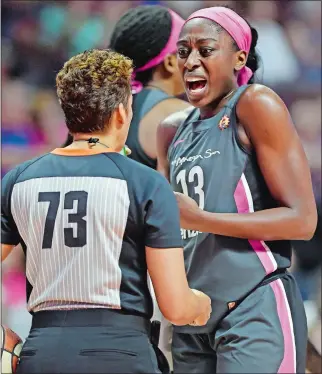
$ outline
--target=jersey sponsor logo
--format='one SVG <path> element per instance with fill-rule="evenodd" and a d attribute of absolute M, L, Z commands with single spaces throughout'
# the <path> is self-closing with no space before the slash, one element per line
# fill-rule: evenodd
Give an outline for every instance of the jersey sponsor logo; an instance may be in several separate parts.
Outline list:
<path fill-rule="evenodd" d="M 206 159 L 211 158 L 211 157 L 216 155 L 220 155 L 220 151 L 215 150 L 214 152 L 212 149 L 207 149 L 204 154 L 190 155 L 192 156 L 184 157 L 178 157 L 171 162 L 171 165 L 176 166 L 180 166 L 185 163 L 188 162 L 193 162 L 199 159 Z"/>
<path fill-rule="evenodd" d="M 190 239 L 195 237 L 199 235 L 200 232 L 201 234 L 201 232 L 193 230 L 191 230 L 181 229 L 181 234 L 182 240 Z"/>

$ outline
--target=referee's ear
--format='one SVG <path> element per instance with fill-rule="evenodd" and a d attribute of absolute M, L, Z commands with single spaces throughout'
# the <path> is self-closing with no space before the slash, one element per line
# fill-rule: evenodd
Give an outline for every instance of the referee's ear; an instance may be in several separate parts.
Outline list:
<path fill-rule="evenodd" d="M 128 127 L 130 124 L 132 117 L 132 109 L 129 110 L 124 107 L 123 103 L 120 103 L 117 108 L 113 112 L 111 120 L 111 124 L 115 124 L 113 125 L 119 130 L 124 126 Z"/>
<path fill-rule="evenodd" d="M 118 130 L 122 128 L 127 122 L 127 116 L 126 111 L 123 104 L 121 102 L 116 109 L 114 111 L 112 115 L 110 124 L 114 127 L 115 126 Z"/>

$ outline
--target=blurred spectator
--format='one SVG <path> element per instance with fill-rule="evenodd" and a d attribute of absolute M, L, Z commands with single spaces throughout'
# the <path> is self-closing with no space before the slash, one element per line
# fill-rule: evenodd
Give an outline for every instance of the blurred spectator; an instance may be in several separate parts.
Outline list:
<path fill-rule="evenodd" d="M 292 10 L 292 17 L 285 22 L 286 31 L 299 62 L 301 70 L 301 79 L 310 84 L 316 84 L 320 85 L 321 81 L 321 1 L 295 1 Z"/>
<path fill-rule="evenodd" d="M 263 81 L 267 84 L 273 86 L 277 83 L 281 84 L 294 81 L 298 78 L 300 73 L 296 57 L 291 48 L 283 27 L 277 21 L 279 13 L 278 3 L 275 1 L 250 1 L 248 9 L 248 19 L 251 25 L 257 29 L 259 37 L 257 47 L 259 53 L 262 60 L 262 65 L 258 75 L 262 77 Z"/>

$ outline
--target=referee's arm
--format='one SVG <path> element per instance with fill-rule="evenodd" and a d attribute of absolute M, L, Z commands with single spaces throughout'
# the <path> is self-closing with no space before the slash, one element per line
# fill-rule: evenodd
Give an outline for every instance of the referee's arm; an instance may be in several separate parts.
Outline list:
<path fill-rule="evenodd" d="M 149 202 L 145 219 L 146 229 L 145 246 L 146 244 L 146 256 L 148 269 L 153 285 L 159 307 L 165 318 L 176 325 L 185 325 L 190 323 L 205 312 L 205 306 L 195 294 L 190 289 L 186 277 L 180 228 L 179 213 L 176 200 L 172 191 L 168 183 L 164 177 L 159 176 L 158 186 Z"/>
<path fill-rule="evenodd" d="M 4 261 L 10 253 L 14 247 L 20 243 L 21 239 L 17 228 L 11 213 L 10 204 L 11 206 L 11 194 L 15 179 L 15 168 L 5 175 L 2 180 L 2 184 L 1 188 L 2 192 L 1 205 L 1 261 Z"/>

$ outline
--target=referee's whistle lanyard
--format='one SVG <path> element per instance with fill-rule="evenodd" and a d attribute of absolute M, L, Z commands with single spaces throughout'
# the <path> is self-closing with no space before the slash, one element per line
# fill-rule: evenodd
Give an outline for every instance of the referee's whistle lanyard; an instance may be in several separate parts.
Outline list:
<path fill-rule="evenodd" d="M 72 142 L 78 142 L 83 141 L 88 142 L 91 150 L 96 144 L 104 145 L 103 146 L 105 147 L 111 150 L 112 150 L 111 147 L 99 141 L 99 138 L 92 138 L 92 137 L 88 139 L 77 139 Z M 125 145 L 119 153 L 125 156 L 128 156 L 131 152 L 129 148 Z"/>

